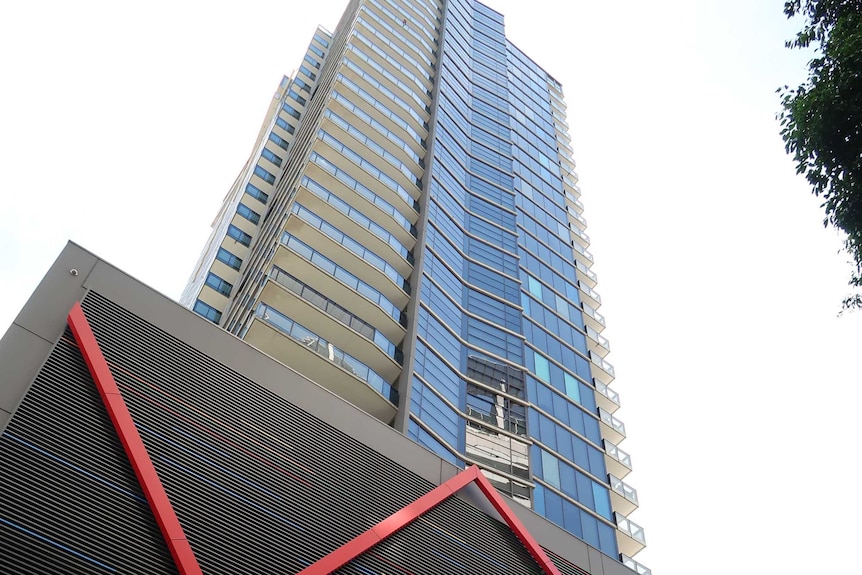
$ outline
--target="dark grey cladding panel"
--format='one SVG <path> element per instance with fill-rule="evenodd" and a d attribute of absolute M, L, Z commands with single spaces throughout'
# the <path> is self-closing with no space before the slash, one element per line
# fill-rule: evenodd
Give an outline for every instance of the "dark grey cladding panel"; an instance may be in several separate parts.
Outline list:
<path fill-rule="evenodd" d="M 167 550 L 80 353 L 67 332 L 54 349 L 0 439 L 0 574 L 64 573 L 72 574 L 117 572 L 167 574 L 176 572 Z"/>
<path fill-rule="evenodd" d="M 204 573 L 295 573 L 432 489 L 434 484 L 266 389 L 92 291 L 82 302 L 85 312 Z M 170 559 L 75 344 L 68 336 L 60 340 L 0 441 L 0 517 L 12 518 L 0 525 L 0 573 L 76 573 L 105 572 L 105 566 L 119 566 L 121 571 L 147 573 L 173 572 Z M 538 568 L 506 526 L 454 497 L 344 569 L 365 575 L 392 572 L 396 564 L 417 575 L 452 572 L 461 564 L 471 572 L 537 573 Z M 566 575 L 584 574 L 561 566 Z"/>

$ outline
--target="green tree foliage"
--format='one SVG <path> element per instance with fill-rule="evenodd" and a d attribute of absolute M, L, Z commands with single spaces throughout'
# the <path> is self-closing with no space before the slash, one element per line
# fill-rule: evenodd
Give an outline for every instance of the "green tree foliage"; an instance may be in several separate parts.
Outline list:
<path fill-rule="evenodd" d="M 804 174 L 815 195 L 822 198 L 825 212 L 824 225 L 832 225 L 846 233 L 845 248 L 853 260 L 854 267 L 849 284 L 855 288 L 862 288 L 862 0 L 787 0 L 783 9 L 788 19 L 799 15 L 805 19 L 804 27 L 786 46 L 795 49 L 814 47 L 814 55 L 808 65 L 808 79 L 798 87 L 780 89 L 782 109 L 778 115 L 787 153 L 793 155 L 799 174 Z M 844 300 L 844 308 L 862 308 L 862 294 L 857 292 Z"/>

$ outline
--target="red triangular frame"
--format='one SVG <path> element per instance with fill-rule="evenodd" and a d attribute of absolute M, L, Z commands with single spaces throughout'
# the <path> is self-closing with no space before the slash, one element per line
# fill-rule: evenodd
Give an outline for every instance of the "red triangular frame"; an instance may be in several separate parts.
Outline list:
<path fill-rule="evenodd" d="M 152 511 L 180 575 L 203 575 L 199 565 L 143 443 L 130 413 L 96 339 L 79 303 L 75 303 L 66 319 L 68 323 L 124 449 Z"/>
<path fill-rule="evenodd" d="M 130 413 L 96 339 L 79 303 L 75 303 L 67 318 L 68 323 L 112 422 L 154 515 L 180 575 L 203 575 L 200 567 L 138 432 Z M 474 482 L 546 575 L 561 575 L 554 564 L 478 467 L 474 465 L 465 470 L 298 573 L 297 575 L 329 575 L 409 524 L 470 484 Z"/>
<path fill-rule="evenodd" d="M 376 544 L 386 539 L 470 484 L 474 482 L 520 541 L 546 575 L 560 575 L 559 571 L 547 555 L 484 475 L 478 467 L 474 465 L 435 488 L 431 491 L 319 560 L 301 571 L 296 575 L 329 575 L 372 548 Z"/>

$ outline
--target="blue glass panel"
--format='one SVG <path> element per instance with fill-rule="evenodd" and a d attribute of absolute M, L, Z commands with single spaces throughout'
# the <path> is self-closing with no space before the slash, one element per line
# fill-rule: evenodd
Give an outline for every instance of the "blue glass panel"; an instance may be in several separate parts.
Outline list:
<path fill-rule="evenodd" d="M 572 447 L 571 433 L 561 426 L 557 426 L 557 450 L 563 457 L 573 462 L 574 455 Z"/>
<path fill-rule="evenodd" d="M 599 549 L 611 557 L 617 557 L 618 553 L 617 542 L 614 528 L 601 522 L 597 522 L 599 541 Z"/>
<path fill-rule="evenodd" d="M 558 459 L 551 454 L 543 450 L 541 452 L 541 458 L 543 473 L 543 479 L 548 483 L 556 488 L 560 488 L 560 484 L 559 463 Z"/>
<path fill-rule="evenodd" d="M 602 516 L 610 520 L 612 519 L 612 515 L 608 489 L 593 481 L 592 488 L 596 511 Z"/>
<path fill-rule="evenodd" d="M 549 490 L 545 490 L 545 516 L 551 521 L 561 526 L 564 525 L 562 505 L 562 500 L 561 496 Z M 596 540 L 596 547 L 598 542 Z"/>
<path fill-rule="evenodd" d="M 569 501 L 564 501 L 563 505 L 564 517 L 564 528 L 578 537 L 582 539 L 581 515 L 582 511 Z"/>
<path fill-rule="evenodd" d="M 571 466 L 564 464 L 559 465 L 560 481 L 563 492 L 576 499 L 577 499 L 577 487 L 575 477 L 575 470 Z"/>
<path fill-rule="evenodd" d="M 595 510 L 595 506 L 592 488 L 593 481 L 581 473 L 576 471 L 576 482 L 578 494 L 578 500 L 583 504 L 592 510 Z"/>
<path fill-rule="evenodd" d="M 538 383 L 536 387 L 537 394 L 534 400 L 540 408 L 550 413 L 554 413 L 553 392 L 547 387 Z"/>
<path fill-rule="evenodd" d="M 577 437 L 572 437 L 572 441 L 571 441 L 574 453 L 574 457 L 573 461 L 582 467 L 589 470 L 591 473 L 596 474 L 592 464 L 592 456 L 593 452 L 603 459 L 602 455 L 597 451 L 588 449 L 588 443 Z M 602 473 L 599 477 L 605 477 Z"/>
<path fill-rule="evenodd" d="M 601 435 L 598 420 L 594 418 L 584 415 L 584 421 L 585 433 L 586 437 L 598 445 L 601 445 Z"/>
<path fill-rule="evenodd" d="M 581 512 L 582 539 L 595 548 L 599 548 L 599 543 L 597 519 L 587 513 Z"/>
<path fill-rule="evenodd" d="M 534 497 L 533 507 L 534 511 L 539 514 L 545 516 L 545 491 L 544 487 L 540 485 L 536 485 L 533 491 L 533 499 Z"/>
<path fill-rule="evenodd" d="M 607 474 L 604 456 L 600 451 L 594 448 L 590 447 L 588 451 L 588 464 L 584 463 L 581 465 L 588 469 L 591 473 L 597 477 L 604 478 Z M 579 439 L 583 444 L 585 449 L 586 449 L 587 444 Z"/>
<path fill-rule="evenodd" d="M 557 449 L 556 444 L 556 438 L 555 427 L 552 421 L 546 417 L 539 415 L 540 430 L 542 441 L 551 448 L 555 450 Z"/>
<path fill-rule="evenodd" d="M 535 372 L 538 377 L 546 382 L 550 382 L 550 366 L 547 358 L 536 352 L 533 352 L 535 364 Z"/>
<path fill-rule="evenodd" d="M 583 405 L 585 409 L 592 413 L 596 413 L 597 408 L 595 400 L 595 391 L 585 384 L 581 383 L 579 385 L 580 389 L 581 405 Z"/>
<path fill-rule="evenodd" d="M 581 403 L 581 396 L 580 392 L 579 383 L 574 377 L 567 373 L 564 374 L 565 384 L 565 388 L 567 396 L 574 401 Z"/>

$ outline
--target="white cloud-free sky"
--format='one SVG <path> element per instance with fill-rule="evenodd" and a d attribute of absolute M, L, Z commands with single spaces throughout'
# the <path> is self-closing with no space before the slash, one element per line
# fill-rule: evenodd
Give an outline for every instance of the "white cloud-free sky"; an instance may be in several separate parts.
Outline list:
<path fill-rule="evenodd" d="M 639 491 L 642 506 L 631 518 L 645 527 L 649 547 L 636 558 L 659 575 L 746 573 L 853 573 L 862 503 L 850 481 L 858 477 L 860 382 L 857 354 L 862 336 L 862 313 L 836 319 L 849 271 L 838 234 L 823 227 L 820 206 L 785 155 L 774 116 L 778 106 L 777 86 L 802 80 L 806 56 L 783 48 L 797 25 L 784 21 L 781 0 L 529 1 L 487 0 L 506 16 L 509 37 L 563 83 L 587 216 L 617 378 L 629 438 L 621 446 L 633 455 L 635 472 L 626 480 Z M 5 330 L 69 238 L 173 298 L 180 296 L 223 196 L 246 159 L 280 75 L 295 69 L 317 23 L 333 29 L 347 0 L 211 2 L 36 1 L 3 3 L 0 15 L 0 331 Z"/>

